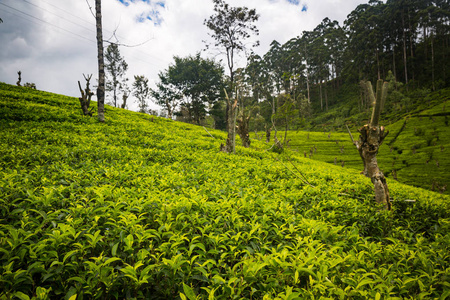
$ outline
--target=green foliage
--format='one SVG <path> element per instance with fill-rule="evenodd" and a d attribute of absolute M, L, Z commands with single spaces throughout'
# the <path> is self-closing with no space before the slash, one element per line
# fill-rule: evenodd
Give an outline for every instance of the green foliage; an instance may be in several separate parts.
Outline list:
<path fill-rule="evenodd" d="M 125 60 L 121 55 L 117 44 L 112 43 L 108 45 L 108 46 L 105 52 L 105 69 L 107 77 L 106 83 L 105 87 L 107 92 L 113 92 L 112 106 L 118 107 L 117 99 L 118 93 L 126 93 L 128 89 L 127 84 L 128 78 L 125 77 L 125 74 L 128 69 L 128 65 Z"/>
<path fill-rule="evenodd" d="M 210 130 L 211 136 L 201 127 L 156 117 L 151 121 L 149 116 L 107 106 L 108 120 L 105 124 L 81 115 L 77 99 L 0 84 L 0 235 L 0 299 L 319 299 L 445 298 L 449 296 L 450 200 L 447 196 L 393 182 L 388 182 L 394 202 L 392 213 L 381 211 L 372 201 L 372 183 L 356 171 L 307 159 L 289 152 L 292 161 L 313 186 L 308 185 L 295 175 L 297 171 L 290 167 L 284 155 L 257 150 L 268 148 L 264 142 L 252 141 L 252 148 L 237 147 L 235 156 L 217 151 L 227 136 L 222 132 Z"/>
<path fill-rule="evenodd" d="M 139 111 L 143 113 L 146 113 L 148 109 L 148 103 L 147 101 L 151 91 L 148 84 L 149 80 L 143 75 L 135 75 L 134 78 L 135 80 L 133 84 L 133 93 L 137 100 Z"/>
<path fill-rule="evenodd" d="M 157 83 L 157 89 L 151 91 L 153 97 L 156 103 L 166 108 L 170 118 L 174 112 L 179 116 L 185 116 L 186 121 L 192 123 L 199 125 L 205 118 L 207 113 L 207 107 L 215 105 L 220 97 L 220 92 L 223 88 L 223 67 L 213 60 L 201 58 L 200 53 L 196 55 L 183 58 L 174 56 L 174 64 L 170 65 L 168 69 L 159 73 L 160 82 Z M 180 103 L 181 109 L 179 112 L 174 110 Z M 216 112 L 217 108 L 211 110 Z"/>

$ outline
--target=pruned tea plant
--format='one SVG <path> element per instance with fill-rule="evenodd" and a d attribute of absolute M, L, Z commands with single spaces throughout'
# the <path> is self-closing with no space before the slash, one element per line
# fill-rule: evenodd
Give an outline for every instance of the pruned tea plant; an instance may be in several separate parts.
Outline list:
<path fill-rule="evenodd" d="M 78 99 L 8 85 L 0 83 L 0 299 L 337 299 L 447 299 L 450 295 L 450 200 L 448 196 L 389 181 L 390 196 L 393 200 L 391 212 L 380 210 L 373 198 L 373 183 L 357 171 L 304 158 L 303 153 L 263 151 L 268 147 L 261 141 L 253 141 L 250 148 L 236 147 L 236 156 L 217 151 L 227 136 L 222 132 L 107 106 L 108 121 L 100 123 L 80 111 Z"/>

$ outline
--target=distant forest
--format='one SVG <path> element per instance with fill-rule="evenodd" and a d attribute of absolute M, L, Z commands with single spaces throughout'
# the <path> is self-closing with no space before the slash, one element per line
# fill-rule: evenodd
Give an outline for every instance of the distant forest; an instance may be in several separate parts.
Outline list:
<path fill-rule="evenodd" d="M 450 86 L 450 58 L 449 47 L 450 17 L 450 2 L 446 0 L 389 0 L 385 3 L 377 0 L 371 0 L 366 4 L 361 4 L 350 13 L 342 26 L 338 22 L 325 18 L 313 31 L 307 31 L 283 44 L 273 40 L 270 50 L 262 57 L 253 53 L 249 58 L 248 64 L 243 73 L 244 80 L 255 100 L 269 99 L 272 95 L 281 94 L 293 96 L 304 95 L 314 106 L 315 110 L 325 111 L 334 100 L 328 93 L 334 94 L 344 85 L 355 85 L 367 80 L 374 82 L 378 79 L 389 80 L 402 87 L 403 92 L 419 89 L 435 90 Z"/>

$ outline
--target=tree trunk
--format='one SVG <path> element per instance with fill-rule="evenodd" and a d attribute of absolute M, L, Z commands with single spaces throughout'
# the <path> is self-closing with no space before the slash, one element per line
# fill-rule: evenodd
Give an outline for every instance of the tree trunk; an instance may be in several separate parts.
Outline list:
<path fill-rule="evenodd" d="M 369 125 L 365 125 L 359 129 L 360 135 L 359 141 L 354 142 L 359 152 L 364 164 L 364 175 L 370 178 L 374 185 L 375 197 L 376 202 L 384 206 L 387 211 L 391 209 L 389 190 L 384 175 L 379 168 L 376 157 L 378 150 L 388 133 L 383 126 L 379 127 L 380 126 L 373 127 Z"/>
<path fill-rule="evenodd" d="M 269 143 L 270 141 L 271 132 L 271 128 L 269 125 L 268 127 L 266 123 L 265 125 L 266 141 L 266 143 Z"/>
<path fill-rule="evenodd" d="M 121 106 L 122 109 L 125 109 L 127 100 L 129 96 L 129 93 L 128 95 L 125 91 L 122 97 L 123 101 L 123 102 Z"/>
<path fill-rule="evenodd" d="M 378 80 L 381 79 L 380 67 L 379 56 L 379 52 L 377 48 L 376 53 L 377 69 Z"/>
<path fill-rule="evenodd" d="M 321 111 L 323 111 L 323 105 L 322 90 L 322 80 L 320 80 L 319 85 L 320 102 L 321 106 Z"/>
<path fill-rule="evenodd" d="M 403 58 L 404 62 L 405 82 L 407 92 L 408 90 L 408 82 L 407 65 L 407 60 L 406 41 L 406 37 L 404 21 L 404 16 L 402 12 L 402 20 L 403 44 Z"/>
<path fill-rule="evenodd" d="M 238 126 L 238 133 L 240 137 L 242 142 L 242 146 L 246 147 L 247 148 L 249 147 L 251 142 L 249 136 L 249 126 L 250 116 L 247 116 L 243 113 L 241 117 L 237 120 Z"/>
<path fill-rule="evenodd" d="M 96 27 L 97 31 L 96 35 L 97 39 L 98 68 L 98 87 L 97 89 L 98 121 L 103 122 L 105 121 L 104 111 L 105 89 L 105 81 L 104 58 L 103 44 L 102 27 L 101 1 L 101 0 L 95 0 L 96 8 Z"/>
<path fill-rule="evenodd" d="M 371 100 L 374 104 L 372 115 L 370 123 L 363 126 L 359 129 L 360 136 L 358 141 L 352 141 L 358 150 L 364 165 L 364 175 L 370 178 L 374 185 L 375 199 L 377 203 L 383 205 L 385 209 L 390 210 L 391 206 L 389 192 L 385 177 L 381 170 L 379 169 L 376 156 L 380 147 L 388 133 L 383 126 L 379 126 L 379 119 L 387 94 L 388 83 L 383 83 L 383 80 L 378 80 L 377 84 L 376 99 L 373 91 L 371 83 L 367 81 L 367 92 Z"/>
<path fill-rule="evenodd" d="M 432 80 L 432 90 L 435 91 L 435 66 L 434 47 L 433 34 L 431 37 L 431 58 Z"/>
<path fill-rule="evenodd" d="M 81 86 L 80 81 L 78 81 L 78 85 L 81 93 L 81 97 L 79 97 L 80 104 L 84 115 L 87 115 L 92 116 L 92 114 L 89 110 L 90 103 L 92 95 L 94 94 L 90 89 L 89 84 L 90 86 L 90 80 L 92 76 L 92 74 L 88 76 L 83 75 L 86 81 L 86 87 L 84 91 L 83 90 Z"/>
<path fill-rule="evenodd" d="M 235 144 L 236 126 L 237 104 L 238 101 L 237 98 L 233 101 L 229 98 L 227 93 L 225 89 L 225 93 L 227 102 L 227 138 L 225 148 L 221 147 L 222 151 L 228 153 L 235 153 Z"/>
<path fill-rule="evenodd" d="M 113 93 L 114 103 L 114 107 L 117 107 L 117 93 L 116 88 L 114 88 Z"/>
<path fill-rule="evenodd" d="M 21 71 L 18 71 L 18 81 L 16 82 L 17 86 L 21 86 Z"/>

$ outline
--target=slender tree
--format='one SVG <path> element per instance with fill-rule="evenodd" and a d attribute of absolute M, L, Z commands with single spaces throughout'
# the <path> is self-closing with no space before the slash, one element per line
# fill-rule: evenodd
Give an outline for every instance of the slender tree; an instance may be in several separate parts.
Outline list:
<path fill-rule="evenodd" d="M 98 116 L 98 121 L 103 122 L 105 121 L 104 111 L 105 91 L 105 77 L 103 45 L 102 22 L 101 0 L 95 0 L 96 20 L 96 27 L 97 31 L 96 34 L 97 44 L 98 66 L 98 81 L 97 94 Z"/>
<path fill-rule="evenodd" d="M 122 89 L 122 93 L 125 88 L 127 79 L 125 76 L 125 74 L 128 68 L 128 65 L 125 60 L 121 55 L 117 44 L 113 43 L 107 47 L 105 55 L 106 62 L 105 65 L 106 71 L 109 76 L 107 76 L 106 85 L 106 91 L 113 92 L 113 102 L 114 107 L 118 107 L 117 98 L 118 94 Z"/>
<path fill-rule="evenodd" d="M 213 0 L 215 13 L 203 22 L 212 32 L 210 35 L 215 41 L 214 47 L 220 47 L 225 50 L 230 77 L 230 96 L 226 97 L 227 101 L 227 129 L 228 135 L 226 144 L 223 150 L 229 153 L 234 153 L 235 146 L 234 143 L 236 115 L 237 101 L 233 101 L 235 66 L 235 55 L 239 52 L 244 51 L 246 47 L 245 41 L 250 38 L 252 33 L 258 36 L 259 32 L 255 24 L 259 17 L 255 9 L 249 9 L 246 7 L 231 7 L 222 0 Z M 256 42 L 252 46 L 256 46 L 260 43 Z"/>
<path fill-rule="evenodd" d="M 148 85 L 148 80 L 145 76 L 141 75 L 136 75 L 138 76 L 134 76 L 135 82 L 134 80 L 133 87 L 134 91 L 133 93 L 134 95 L 137 99 L 138 106 L 139 108 L 139 112 L 146 113 L 148 109 L 148 105 L 147 100 L 150 94 L 150 89 Z"/>

